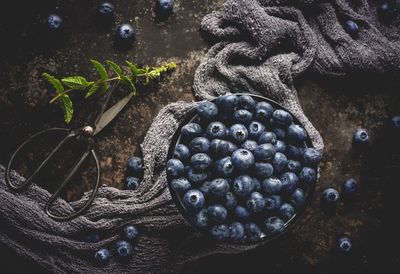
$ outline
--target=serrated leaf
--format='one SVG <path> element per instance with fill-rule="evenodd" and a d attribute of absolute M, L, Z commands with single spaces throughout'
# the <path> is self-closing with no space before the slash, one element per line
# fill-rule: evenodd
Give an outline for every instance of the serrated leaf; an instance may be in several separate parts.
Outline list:
<path fill-rule="evenodd" d="M 99 85 L 95 84 L 93 84 L 90 88 L 88 92 L 86 93 L 85 98 L 87 98 L 94 94 L 100 87 Z"/>
<path fill-rule="evenodd" d="M 126 76 L 122 75 L 121 79 L 122 79 L 124 83 L 128 85 L 131 90 L 131 91 L 135 96 L 136 94 L 136 88 L 134 84 L 130 78 Z"/>
<path fill-rule="evenodd" d="M 61 82 L 53 76 L 47 73 L 43 73 L 42 75 L 55 89 L 58 93 L 60 93 L 64 92 L 64 88 Z"/>
<path fill-rule="evenodd" d="M 71 76 L 69 77 L 63 78 L 61 81 L 67 86 L 72 89 L 79 90 L 84 90 L 94 84 L 92 83 L 94 82 L 88 82 L 84 77 L 80 76 Z"/>
<path fill-rule="evenodd" d="M 134 64 L 128 61 L 126 61 L 126 62 L 130 69 L 132 73 L 132 76 L 135 77 L 139 74 L 139 70 L 137 66 Z"/>
<path fill-rule="evenodd" d="M 73 110 L 73 106 L 72 102 L 70 98 L 67 94 L 65 94 L 61 96 L 59 101 L 64 112 L 64 120 L 68 125 L 72 119 L 74 111 Z"/>
<path fill-rule="evenodd" d="M 119 65 L 112 61 L 108 60 L 104 61 L 109 65 L 111 69 L 115 72 L 118 77 L 121 77 L 123 74 L 123 70 Z"/>
<path fill-rule="evenodd" d="M 105 67 L 99 61 L 95 60 L 92 59 L 91 62 L 97 71 L 99 75 L 102 80 L 106 80 L 109 79 L 107 71 Z"/>

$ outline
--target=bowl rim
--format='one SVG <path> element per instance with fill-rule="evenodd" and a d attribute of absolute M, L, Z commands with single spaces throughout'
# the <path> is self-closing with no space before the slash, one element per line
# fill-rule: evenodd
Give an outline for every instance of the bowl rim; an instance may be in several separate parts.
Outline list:
<path fill-rule="evenodd" d="M 310 205 L 314 195 L 317 181 L 310 186 L 309 185 L 306 194 L 306 200 L 304 205 L 300 207 L 300 212 L 296 212 L 293 217 L 285 222 L 284 229 L 283 231 L 277 234 L 269 235 L 265 235 L 257 241 L 251 241 L 247 240 L 240 242 L 229 242 L 230 244 L 241 245 L 245 245 L 264 244 L 272 241 L 285 235 L 295 227 L 304 216 L 305 212 Z M 167 182 L 168 188 L 175 205 L 187 223 L 196 230 L 216 242 L 219 242 L 212 237 L 207 228 L 210 229 L 211 225 L 203 228 L 194 225 L 189 214 L 183 205 L 178 193 L 172 189 L 171 183 L 173 179 L 167 174 Z M 181 128 L 188 123 L 189 123 L 197 118 L 197 114 L 195 112 L 196 108 L 195 107 L 187 113 L 185 118 L 181 121 L 179 126 L 176 130 L 171 140 L 167 156 L 167 161 L 172 158 L 176 147 L 180 143 L 181 137 Z M 275 108 L 273 109 L 279 108 L 288 112 L 292 115 L 295 124 L 298 124 L 304 126 L 292 112 L 280 104 L 273 100 L 260 95 L 249 93 L 232 93 L 230 94 L 239 96 L 246 95 L 253 97 L 259 102 L 263 101 L 271 104 Z M 314 148 L 309 137 L 304 142 L 304 147 L 309 148 Z M 201 100 L 206 101 L 214 102 L 220 97 L 218 96 L 211 100 Z M 319 171 L 317 166 L 316 170 L 317 180 Z"/>

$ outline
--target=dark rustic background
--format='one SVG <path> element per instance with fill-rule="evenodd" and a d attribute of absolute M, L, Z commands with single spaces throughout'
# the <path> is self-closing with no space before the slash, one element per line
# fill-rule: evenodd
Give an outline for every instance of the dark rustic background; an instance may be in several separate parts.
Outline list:
<path fill-rule="evenodd" d="M 178 63 L 177 70 L 158 85 L 154 85 L 142 92 L 100 136 L 98 146 L 105 184 L 122 188 L 127 158 L 133 154 L 140 154 L 139 147 L 153 118 L 164 105 L 179 100 L 194 100 L 191 87 L 195 70 L 209 47 L 199 34 L 199 24 L 203 16 L 218 7 L 223 0 L 176 0 L 175 14 L 165 23 L 155 22 L 152 12 L 153 1 L 147 0 L 130 1 L 126 0 L 114 1 L 116 8 L 116 21 L 108 27 L 99 27 L 94 18 L 95 8 L 101 1 L 52 1 L 48 0 L 32 1 L 13 0 L 2 4 L 0 10 L 0 137 L 0 163 L 5 165 L 11 153 L 22 140 L 39 129 L 51 126 L 63 126 L 62 114 L 57 106 L 47 104 L 52 92 L 39 75 L 45 70 L 59 76 L 81 74 L 91 78 L 96 77 L 89 60 L 93 58 L 101 60 L 110 59 L 120 62 L 129 59 L 136 63 L 154 65 L 172 60 Z M 326 148 L 321 169 L 321 176 L 314 201 L 304 218 L 295 230 L 280 241 L 259 248 L 241 255 L 229 256 L 214 256 L 186 266 L 182 271 L 204 273 L 219 269 L 232 273 L 258 270 L 270 273 L 355 273 L 400 272 L 400 264 L 398 212 L 399 204 L 400 133 L 392 132 L 387 125 L 389 117 L 400 114 L 400 79 L 388 79 L 382 76 L 376 79 L 367 79 L 363 77 L 340 79 L 318 79 L 313 75 L 308 74 L 297 80 L 296 85 L 305 112 L 324 138 Z M 319 199 L 322 189 L 328 186 L 338 187 L 347 177 L 354 177 L 361 183 L 360 195 L 353 205 L 341 203 L 335 215 L 327 215 L 319 208 Z M 114 45 L 113 36 L 116 24 L 130 21 L 137 29 L 137 38 L 131 50 L 119 51 Z M 4 273 L 41 270 L 33 263 L 17 257 L 7 248 L 0 246 L 0 256 Z M 57 39 L 51 39 L 42 28 L 42 22 L 50 12 L 63 16 L 65 26 L 64 34 Z M 356 153 L 351 147 L 351 134 L 358 127 L 365 127 L 371 132 L 372 144 L 364 154 Z M 86 102 L 77 94 L 74 99 L 77 112 L 71 126 L 80 126 L 89 114 L 96 109 L 96 99 Z M 64 195 L 69 200 L 78 199 L 83 192 L 90 189 L 90 170 Z M 344 233 L 353 239 L 354 251 L 343 257 L 334 250 L 334 240 Z M 307 229 L 301 225 L 311 221 L 313 230 Z M 35 157 L 30 153 L 25 160 L 34 161 Z M 59 165 L 66 163 L 64 158 Z"/>

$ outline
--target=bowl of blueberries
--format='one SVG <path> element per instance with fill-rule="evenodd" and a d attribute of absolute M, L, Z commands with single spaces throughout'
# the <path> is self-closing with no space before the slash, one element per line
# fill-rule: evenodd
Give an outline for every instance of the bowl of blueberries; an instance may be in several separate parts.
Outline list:
<path fill-rule="evenodd" d="M 313 195 L 317 178 L 317 168 L 322 156 L 312 145 L 308 134 L 294 115 L 274 101 L 258 95 L 240 93 L 223 95 L 211 101 L 202 101 L 190 114 L 178 129 L 171 143 L 166 168 L 169 189 L 176 205 L 186 220 L 196 228 L 217 240 L 243 244 L 271 240 L 287 232 L 301 217 Z"/>

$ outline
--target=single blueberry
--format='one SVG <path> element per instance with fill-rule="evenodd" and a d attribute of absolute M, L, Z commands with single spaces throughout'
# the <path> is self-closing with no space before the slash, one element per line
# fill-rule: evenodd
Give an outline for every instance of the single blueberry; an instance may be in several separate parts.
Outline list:
<path fill-rule="evenodd" d="M 248 150 L 244 149 L 238 149 L 232 153 L 232 161 L 233 165 L 236 170 L 244 171 L 250 169 L 254 164 L 254 157 L 252 153 Z"/>
<path fill-rule="evenodd" d="M 239 96 L 238 101 L 238 107 L 244 109 L 251 111 L 253 111 L 255 109 L 256 103 L 252 96 L 246 95 L 241 95 L 243 96 Z"/>
<path fill-rule="evenodd" d="M 243 225 L 239 222 L 233 222 L 229 227 L 229 238 L 234 242 L 242 242 L 245 238 L 246 234 L 245 233 L 245 229 Z"/>
<path fill-rule="evenodd" d="M 281 191 L 283 186 L 282 182 L 277 178 L 268 178 L 262 181 L 262 188 L 266 194 L 275 194 Z"/>
<path fill-rule="evenodd" d="M 173 157 L 178 159 L 182 161 L 181 162 L 185 163 L 189 161 L 190 159 L 190 153 L 189 149 L 186 145 L 182 144 L 178 144 L 175 148 L 174 152 Z"/>
<path fill-rule="evenodd" d="M 366 129 L 358 129 L 354 132 L 353 137 L 353 144 L 358 147 L 360 147 L 367 146 L 369 143 L 369 135 Z"/>
<path fill-rule="evenodd" d="M 121 259 L 126 259 L 132 256 L 133 252 L 133 248 L 132 244 L 126 241 L 117 241 L 115 245 L 116 255 Z"/>
<path fill-rule="evenodd" d="M 191 165 L 194 169 L 199 170 L 205 170 L 211 166 L 212 162 L 211 158 L 206 154 L 204 153 L 195 153 L 191 158 Z"/>
<path fill-rule="evenodd" d="M 272 195 L 265 198 L 265 209 L 270 212 L 275 212 L 280 208 L 282 204 L 282 200 L 281 196 L 277 195 Z"/>
<path fill-rule="evenodd" d="M 228 110 L 233 109 L 237 106 L 238 102 L 238 96 L 232 94 L 228 94 L 226 95 L 225 95 L 218 97 L 217 102 L 216 100 L 217 105 L 223 108 Z"/>
<path fill-rule="evenodd" d="M 262 144 L 258 146 L 254 152 L 254 155 L 257 160 L 262 161 L 268 161 L 272 160 L 276 152 L 276 151 L 275 147 L 271 144 L 269 143 L 265 143 L 267 144 Z"/>
<path fill-rule="evenodd" d="M 287 159 L 285 155 L 285 154 L 278 152 L 274 155 L 274 157 L 272 161 L 272 165 L 275 173 L 279 174 L 283 171 L 287 169 L 288 160 Z"/>
<path fill-rule="evenodd" d="M 287 144 L 286 147 L 286 156 L 290 159 L 296 160 L 300 160 L 302 158 L 303 154 L 303 150 L 300 148 L 296 146 L 289 144 Z"/>
<path fill-rule="evenodd" d="M 255 242 L 261 239 L 262 232 L 258 225 L 252 222 L 245 224 L 245 229 L 247 237 L 251 240 L 249 241 Z"/>
<path fill-rule="evenodd" d="M 236 143 L 241 144 L 243 143 L 247 140 L 248 136 L 248 132 L 245 126 L 241 124 L 235 124 L 230 127 L 230 129 L 229 134 L 232 141 Z"/>
<path fill-rule="evenodd" d="M 237 151 L 237 146 L 230 142 L 225 140 L 215 139 L 211 141 L 210 146 L 210 152 L 214 157 L 219 158 L 230 156 L 236 149 Z"/>
<path fill-rule="evenodd" d="M 126 187 L 126 189 L 131 190 L 135 190 L 139 187 L 140 183 L 140 179 L 136 177 L 131 176 L 127 176 L 126 179 L 126 183 L 125 181 Z"/>
<path fill-rule="evenodd" d="M 226 208 L 219 204 L 215 204 L 208 207 L 207 212 L 209 218 L 218 223 L 221 223 L 225 221 L 228 213 Z"/>
<path fill-rule="evenodd" d="M 173 12 L 174 6 L 174 1 L 172 0 L 156 0 L 155 11 L 156 16 L 160 18 L 161 19 L 165 19 L 169 17 Z"/>
<path fill-rule="evenodd" d="M 282 219 L 286 221 L 290 220 L 294 215 L 295 214 L 295 210 L 292 205 L 291 205 L 287 203 L 283 203 L 280 207 L 279 210 L 279 214 Z"/>
<path fill-rule="evenodd" d="M 284 141 L 278 140 L 277 140 L 275 145 L 276 151 L 276 152 L 285 153 L 286 153 L 286 145 Z"/>
<path fill-rule="evenodd" d="M 220 225 L 216 225 L 211 228 L 211 234 L 213 238 L 220 241 L 224 241 L 228 239 L 229 237 L 229 230 L 228 226 L 222 224 Z"/>
<path fill-rule="evenodd" d="M 238 109 L 240 110 L 236 110 L 233 114 L 233 119 L 236 123 L 243 124 L 248 124 L 252 119 L 252 114 L 250 111 L 243 109 Z"/>
<path fill-rule="evenodd" d="M 313 148 L 305 148 L 303 152 L 303 160 L 305 165 L 313 167 L 317 166 L 320 162 L 322 158 L 322 156 L 320 152 Z"/>
<path fill-rule="evenodd" d="M 128 225 L 123 228 L 123 237 L 127 240 L 132 241 L 136 239 L 138 235 L 138 229 L 133 225 Z"/>
<path fill-rule="evenodd" d="M 225 196 L 224 204 L 227 209 L 230 210 L 234 209 L 237 205 L 237 200 L 235 196 L 232 192 L 227 192 Z"/>
<path fill-rule="evenodd" d="M 206 133 L 209 139 L 224 139 L 227 135 L 226 136 L 227 129 L 225 125 L 223 123 L 216 121 L 217 122 L 212 122 L 207 126 Z"/>
<path fill-rule="evenodd" d="M 203 101 L 197 106 L 196 110 L 199 117 L 205 120 L 213 120 L 217 118 L 218 114 L 218 108 L 216 104 L 212 102 L 207 101 Z"/>
<path fill-rule="evenodd" d="M 119 42 L 131 42 L 135 39 L 136 33 L 132 25 L 125 23 L 126 24 L 119 25 L 116 30 L 116 38 L 117 38 Z"/>
<path fill-rule="evenodd" d="M 339 193 L 336 189 L 332 188 L 327 188 L 323 191 L 322 196 L 322 202 L 326 205 L 331 206 L 335 206 L 339 201 L 340 197 Z"/>
<path fill-rule="evenodd" d="M 260 179 L 264 179 L 270 177 L 273 173 L 274 170 L 272 165 L 270 163 L 260 162 L 256 162 L 254 165 L 254 174 L 260 178 Z"/>
<path fill-rule="evenodd" d="M 342 252 L 350 252 L 352 248 L 352 244 L 350 239 L 347 237 L 342 237 L 338 239 L 337 243 L 338 249 Z"/>
<path fill-rule="evenodd" d="M 184 166 L 182 162 L 180 160 L 172 158 L 173 159 L 168 160 L 167 164 L 166 165 L 166 170 L 167 174 L 173 178 L 177 178 L 183 175 L 184 173 Z"/>
<path fill-rule="evenodd" d="M 246 208 L 239 205 L 235 209 L 235 214 L 238 219 L 242 220 L 246 220 L 250 217 L 250 213 Z"/>
<path fill-rule="evenodd" d="M 233 182 L 233 190 L 235 194 L 239 197 L 244 198 L 249 196 L 253 190 L 252 178 L 246 175 L 242 175 L 237 177 L 236 177 Z"/>
<path fill-rule="evenodd" d="M 189 167 L 186 172 L 186 177 L 191 183 L 196 185 L 203 182 L 207 180 L 208 176 L 209 175 L 205 172 L 197 171 L 194 169 L 190 167 Z"/>
<path fill-rule="evenodd" d="M 252 179 L 253 189 L 255 191 L 260 192 L 262 189 L 261 183 L 258 179 L 253 177 Z"/>
<path fill-rule="evenodd" d="M 202 209 L 201 211 L 196 214 L 193 220 L 194 225 L 198 227 L 204 227 L 208 226 L 209 220 L 208 221 L 207 209 Z"/>
<path fill-rule="evenodd" d="M 284 228 L 284 221 L 279 218 L 275 216 L 271 217 L 268 217 L 264 222 L 264 229 L 267 234 L 274 235 L 283 232 Z"/>
<path fill-rule="evenodd" d="M 173 190 L 181 194 L 186 193 L 189 189 L 193 188 L 192 187 L 190 183 L 187 179 L 188 178 L 180 177 L 182 178 L 173 179 L 171 182 L 171 186 Z"/>
<path fill-rule="evenodd" d="M 108 18 L 112 18 L 114 15 L 114 5 L 108 2 L 105 2 L 101 3 L 98 9 L 98 13 L 101 17 Z"/>
<path fill-rule="evenodd" d="M 111 254 L 109 250 L 105 248 L 101 248 L 95 252 L 94 258 L 97 264 L 101 265 L 103 266 L 108 264 L 110 260 Z"/>
<path fill-rule="evenodd" d="M 292 123 L 293 119 L 291 114 L 290 113 L 286 111 L 281 109 L 278 109 L 273 112 L 272 117 L 273 121 L 277 124 L 283 126 L 288 126 Z"/>
<path fill-rule="evenodd" d="M 210 188 L 211 182 L 212 181 L 207 181 L 203 183 L 199 189 L 203 194 L 205 197 L 209 195 Z"/>
<path fill-rule="evenodd" d="M 291 201 L 294 206 L 298 206 L 299 207 L 304 205 L 306 200 L 306 196 L 304 192 L 301 188 L 296 188 L 291 195 Z"/>
<path fill-rule="evenodd" d="M 222 178 L 218 178 L 211 181 L 210 188 L 210 194 L 211 194 L 215 197 L 224 197 L 227 193 L 229 190 L 229 184 L 227 180 Z"/>
<path fill-rule="evenodd" d="M 233 163 L 232 162 L 231 157 L 228 156 L 216 161 L 215 164 L 215 169 L 217 173 L 225 177 L 229 177 L 233 173 L 234 169 Z"/>
<path fill-rule="evenodd" d="M 195 189 L 191 189 L 184 194 L 183 199 L 183 203 L 186 209 L 192 212 L 198 212 L 203 208 L 205 200 L 203 193 L 200 191 Z"/>
<path fill-rule="evenodd" d="M 308 135 L 305 129 L 302 127 L 298 125 L 293 124 L 289 126 L 287 130 L 287 135 L 289 139 L 295 142 L 303 142 L 307 140 L 308 136 Z"/>
<path fill-rule="evenodd" d="M 391 119 L 391 124 L 392 128 L 396 129 L 400 129 L 400 116 L 393 116 Z"/>
<path fill-rule="evenodd" d="M 196 123 L 189 123 L 185 125 L 184 125 L 181 130 L 181 136 L 186 139 L 188 140 L 191 139 L 198 137 L 202 134 L 202 129 L 200 125 Z"/>
<path fill-rule="evenodd" d="M 260 136 L 258 140 L 258 143 L 261 144 L 269 143 L 275 145 L 277 140 L 275 134 L 271 132 L 265 131 Z"/>
<path fill-rule="evenodd" d="M 210 146 L 210 142 L 207 138 L 203 137 L 195 137 L 189 144 L 190 151 L 192 154 L 197 153 L 208 153 Z"/>
<path fill-rule="evenodd" d="M 280 128 L 275 128 L 271 131 L 277 136 L 275 137 L 279 140 L 284 140 L 286 136 L 286 131 L 284 129 Z"/>
<path fill-rule="evenodd" d="M 249 138 L 256 140 L 258 140 L 261 135 L 265 130 L 265 126 L 259 122 L 255 121 L 252 121 L 248 126 L 248 130 Z"/>
<path fill-rule="evenodd" d="M 293 160 L 289 160 L 287 166 L 287 170 L 292 172 L 298 174 L 301 172 L 302 168 L 302 166 L 300 162 L 298 161 Z"/>
<path fill-rule="evenodd" d="M 357 23 L 352 20 L 347 20 L 344 24 L 343 28 L 350 36 L 354 36 L 358 34 L 359 30 L 359 27 Z"/>
<path fill-rule="evenodd" d="M 88 235 L 85 237 L 85 241 L 89 243 L 96 243 L 100 241 L 100 234 L 95 232 L 93 233 L 92 233 Z"/>
<path fill-rule="evenodd" d="M 298 183 L 298 177 L 295 173 L 291 172 L 285 172 L 280 176 L 280 180 L 282 183 L 282 188 L 285 192 L 290 193 L 292 193 L 296 187 Z"/>
<path fill-rule="evenodd" d="M 143 162 L 142 158 L 134 156 L 133 156 L 129 158 L 127 164 L 127 170 L 129 174 L 135 176 L 139 178 L 143 175 Z"/>
<path fill-rule="evenodd" d="M 244 149 L 245 149 L 253 153 L 257 147 L 258 145 L 256 141 L 250 140 L 246 140 L 242 145 L 241 147 Z"/>
<path fill-rule="evenodd" d="M 263 195 L 258 192 L 252 192 L 248 200 L 246 202 L 246 206 L 249 211 L 253 213 L 258 213 L 263 211 L 265 207 L 265 200 Z"/>
<path fill-rule="evenodd" d="M 317 179 L 317 174 L 315 170 L 309 167 L 304 167 L 301 171 L 299 177 L 300 181 L 304 182 L 305 183 L 310 185 L 311 184 L 315 183 Z"/>
<path fill-rule="evenodd" d="M 342 193 L 347 196 L 351 196 L 355 194 L 358 190 L 358 185 L 355 179 L 351 178 L 349 179 L 347 179 L 342 185 Z"/>
<path fill-rule="evenodd" d="M 269 103 L 265 102 L 260 102 L 256 104 L 255 115 L 257 120 L 261 122 L 269 122 L 269 120 L 271 117 L 274 111 L 274 109 Z"/>
<path fill-rule="evenodd" d="M 57 30 L 61 28 L 63 20 L 62 19 L 59 15 L 58 15 L 53 14 L 49 15 L 46 22 L 49 29 L 53 30 Z"/>

